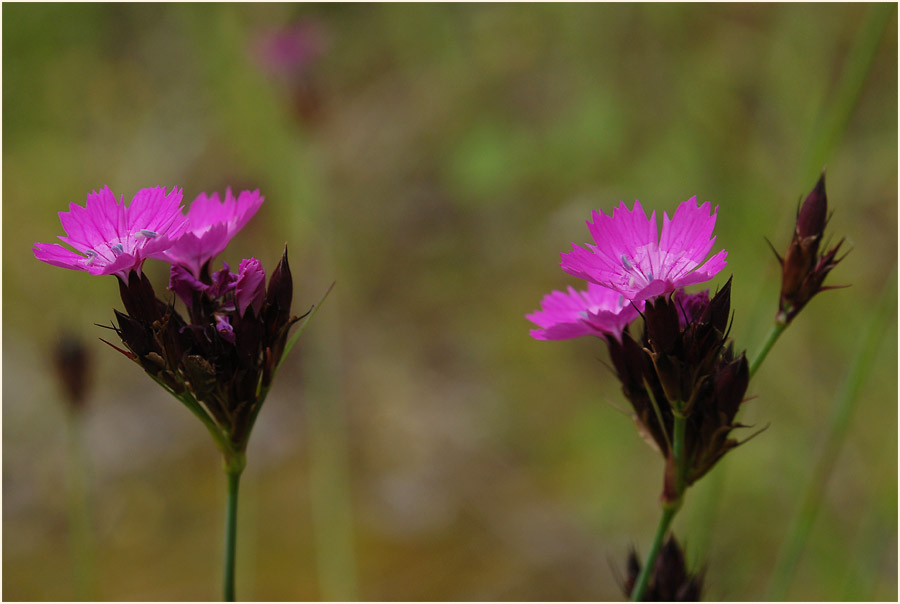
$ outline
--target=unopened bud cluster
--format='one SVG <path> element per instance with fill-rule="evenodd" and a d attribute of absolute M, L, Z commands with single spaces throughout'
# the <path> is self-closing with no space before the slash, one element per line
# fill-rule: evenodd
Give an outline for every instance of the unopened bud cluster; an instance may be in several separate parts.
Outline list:
<path fill-rule="evenodd" d="M 120 351 L 137 363 L 152 377 L 179 397 L 186 393 L 202 405 L 229 440 L 234 450 L 241 451 L 245 448 L 250 428 L 284 350 L 290 326 L 301 317 L 291 317 L 292 280 L 286 250 L 265 288 L 265 272 L 255 259 L 244 260 L 238 273 L 231 273 L 228 266 L 211 275 L 206 264 L 196 280 L 180 266 L 172 266 L 170 288 L 185 302 L 188 312 L 187 320 L 177 312 L 173 304 L 159 300 L 145 274 L 132 274 L 127 282 L 120 280 L 120 294 L 127 313 L 116 311 L 117 325 L 114 329 L 127 349 Z"/>
<path fill-rule="evenodd" d="M 819 253 L 827 220 L 827 197 L 825 187 L 825 177 L 824 172 L 814 188 L 806 198 L 799 210 L 794 233 L 784 258 L 775 252 L 782 266 L 782 284 L 777 319 L 780 324 L 787 325 L 817 293 L 833 287 L 822 287 L 827 274 L 844 258 L 837 258 L 838 251 L 843 243 L 843 238 L 832 248 L 824 253 Z"/>
<path fill-rule="evenodd" d="M 670 536 L 663 545 L 656 561 L 646 589 L 643 595 L 643 601 L 671 601 L 678 602 L 699 601 L 702 595 L 703 588 L 702 583 L 703 573 L 692 574 L 688 572 L 684 555 L 674 536 Z M 636 552 L 632 550 L 629 554 L 627 562 L 627 577 L 623 586 L 626 597 L 631 595 L 642 567 Z"/>
<path fill-rule="evenodd" d="M 649 437 L 668 462 L 664 498 L 677 499 L 683 489 L 704 475 L 727 452 L 739 444 L 729 433 L 740 425 L 734 420 L 749 383 L 748 365 L 744 353 L 735 354 L 728 338 L 731 279 L 710 301 L 706 291 L 691 295 L 679 290 L 670 296 L 660 296 L 646 305 L 641 336 L 636 340 L 627 329 L 619 340 L 607 339 L 611 358 L 625 395 L 632 405 L 640 432 Z M 678 471 L 674 457 L 674 427 L 676 414 L 685 419 L 684 454 Z M 669 475 L 671 470 L 680 472 L 680 476 Z"/>

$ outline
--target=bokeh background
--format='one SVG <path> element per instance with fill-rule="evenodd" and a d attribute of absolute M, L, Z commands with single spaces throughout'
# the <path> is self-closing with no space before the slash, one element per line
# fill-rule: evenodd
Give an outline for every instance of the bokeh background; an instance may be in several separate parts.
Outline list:
<path fill-rule="evenodd" d="M 525 317 L 549 291 L 580 283 L 560 271 L 558 253 L 586 240 L 589 212 L 636 199 L 661 214 L 694 194 L 718 204 L 717 243 L 729 250 L 729 265 L 712 288 L 732 274 L 735 345 L 755 351 L 772 321 L 779 288 L 778 265 L 765 240 L 785 249 L 798 203 L 826 164 L 833 241 L 845 236 L 852 252 L 828 280 L 853 286 L 818 296 L 787 331 L 756 378 L 742 419 L 767 431 L 733 452 L 690 493 L 674 527 L 694 568 L 705 566 L 708 599 L 766 599 L 778 554 L 826 437 L 837 399 L 862 348 L 871 350 L 839 455 L 786 597 L 800 600 L 897 599 L 897 17 L 894 9 L 857 4 L 552 5 L 8 4 L 3 5 L 3 598 L 10 600 L 205 600 L 219 598 L 225 484 L 216 450 L 199 422 L 102 341 L 119 301 L 115 281 L 44 265 L 33 258 L 30 245 L 62 234 L 56 213 L 106 184 L 128 199 L 144 186 L 183 186 L 186 202 L 202 191 L 260 188 L 267 203 L 221 257 L 232 265 L 253 254 L 271 269 L 288 243 L 298 310 L 316 302 L 334 280 L 336 286 L 279 376 L 251 439 L 240 507 L 238 598 L 266 600 L 613 600 L 621 598 L 617 576 L 632 545 L 645 553 L 658 519 L 662 461 L 636 434 L 601 341 L 535 342 Z M 93 357 L 93 388 L 78 431 L 70 432 L 50 353 L 63 331 L 83 337 Z M 86 461 L 94 557 L 80 562 L 93 581 L 79 582 L 73 563 L 68 494 L 83 470 L 70 444 L 80 436 Z M 167 279 L 164 265 L 150 261 L 145 269 L 160 290 Z"/>

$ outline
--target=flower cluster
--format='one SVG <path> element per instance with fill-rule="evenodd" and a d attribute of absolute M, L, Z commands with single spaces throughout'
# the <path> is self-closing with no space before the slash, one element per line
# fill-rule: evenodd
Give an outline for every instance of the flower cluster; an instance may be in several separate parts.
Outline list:
<path fill-rule="evenodd" d="M 116 311 L 115 331 L 125 348 L 114 347 L 137 364 L 203 420 L 225 455 L 243 454 L 251 429 L 285 349 L 290 327 L 302 317 L 291 316 L 292 282 L 286 248 L 266 287 L 266 273 L 256 258 L 243 259 L 235 273 L 225 264 L 219 271 L 211 271 L 211 262 L 256 212 L 264 200 L 258 191 L 243 191 L 235 198 L 229 189 L 224 196 L 200 194 L 184 215 L 179 188 L 166 195 L 164 187 L 139 190 L 128 207 L 107 189 L 89 194 L 84 208 L 72 203 L 68 212 L 60 212 L 60 220 L 68 236 L 59 237 L 76 251 L 55 244 L 35 243 L 34 254 L 39 260 L 69 269 L 116 275 L 125 312 Z M 169 288 L 186 306 L 187 319 L 175 310 L 174 296 L 167 301 L 158 298 L 142 267 L 145 259 L 161 259 L 171 264 Z"/>
<path fill-rule="evenodd" d="M 820 254 L 819 248 L 827 221 L 827 197 L 825 187 L 825 176 L 824 171 L 815 187 L 808 195 L 798 212 L 795 230 L 790 244 L 784 258 L 775 252 L 782 267 L 782 284 L 777 319 L 780 324 L 788 325 L 816 293 L 828 289 L 833 289 L 840 286 L 823 287 L 824 278 L 843 258 L 836 257 L 844 239 L 827 252 Z"/>
<path fill-rule="evenodd" d="M 688 572 L 684 554 L 674 537 L 670 536 L 663 546 L 653 568 L 653 572 L 649 580 L 647 588 L 643 595 L 643 601 L 676 602 L 700 601 L 703 590 L 703 571 L 693 574 Z M 641 564 L 635 551 L 633 549 L 629 554 L 627 562 L 627 577 L 624 582 L 623 589 L 627 598 L 631 596 L 641 570 Z"/>
<path fill-rule="evenodd" d="M 630 212 L 624 203 L 609 216 L 597 211 L 587 225 L 596 242 L 562 254 L 562 269 L 588 281 L 586 291 L 553 292 L 543 299 L 540 310 L 526 316 L 540 328 L 530 332 L 535 339 L 550 340 L 592 335 L 605 339 L 624 393 L 633 407 L 639 430 L 668 460 L 663 500 L 678 500 L 684 488 L 706 473 L 721 456 L 738 443 L 727 435 L 737 425 L 734 419 L 750 378 L 744 353 L 735 355 L 727 336 L 730 307 L 730 281 L 710 300 L 708 291 L 687 295 L 683 287 L 712 279 L 726 265 L 724 249 L 706 259 L 715 243 L 714 231 L 717 209 L 711 211 L 709 201 L 698 207 L 695 197 L 681 204 L 671 219 L 664 212 L 662 231 L 658 233 L 655 211 L 648 217 L 637 200 Z M 675 441 L 675 417 L 684 419 L 683 449 L 676 458 Z M 628 326 L 639 315 L 645 319 L 640 337 L 633 337 Z"/>

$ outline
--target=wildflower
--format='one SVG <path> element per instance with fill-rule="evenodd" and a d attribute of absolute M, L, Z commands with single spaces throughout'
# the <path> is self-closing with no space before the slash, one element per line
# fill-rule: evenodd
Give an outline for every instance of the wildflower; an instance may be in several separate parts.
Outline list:
<path fill-rule="evenodd" d="M 670 536 L 663 545 L 659 556 L 656 560 L 653 571 L 646 589 L 643 594 L 642 601 L 699 601 L 702 595 L 703 572 L 692 574 L 687 571 L 685 557 L 674 536 Z M 628 575 L 622 588 L 626 596 L 630 597 L 641 570 L 641 565 L 636 553 L 633 548 L 628 557 L 627 570 Z"/>
<path fill-rule="evenodd" d="M 185 231 L 166 252 L 165 257 L 169 262 L 186 267 L 192 275 L 199 278 L 203 267 L 207 262 L 222 252 L 233 237 L 254 215 L 264 200 L 258 191 L 242 191 L 236 199 L 228 188 L 224 201 L 220 201 L 218 193 L 213 193 L 210 197 L 203 192 L 194 200 L 188 211 Z"/>
<path fill-rule="evenodd" d="M 834 248 L 823 254 L 819 254 L 819 247 L 827 221 L 827 199 L 825 187 L 825 175 L 823 171 L 815 187 L 809 194 L 799 210 L 794 234 L 784 259 L 775 251 L 783 271 L 782 284 L 777 321 L 784 326 L 790 323 L 811 298 L 821 291 L 836 287 L 822 287 L 826 275 L 844 258 L 835 258 L 844 240 L 842 239 Z"/>
<path fill-rule="evenodd" d="M 637 317 L 643 306 L 642 301 L 635 305 L 625 301 L 623 296 L 614 290 L 589 282 L 586 291 L 578 291 L 569 285 L 567 292 L 555 291 L 545 296 L 541 302 L 541 309 L 525 316 L 533 323 L 541 327 L 530 332 L 532 337 L 539 340 L 555 340 L 568 339 L 588 335 L 604 337 L 609 336 L 619 339 L 625 326 Z"/>
<path fill-rule="evenodd" d="M 119 202 L 107 186 L 100 191 L 88 193 L 85 207 L 70 203 L 69 212 L 59 212 L 60 221 L 68 236 L 58 238 L 73 248 L 74 252 L 59 244 L 35 243 L 33 249 L 36 258 L 49 264 L 75 270 L 84 270 L 95 275 L 114 274 L 126 281 L 133 272 L 139 274 L 146 258 L 160 258 L 184 230 L 185 220 L 181 213 L 182 191 L 176 188 L 166 195 L 164 187 L 140 189 L 126 208 L 123 195 Z"/>
<path fill-rule="evenodd" d="M 696 195 L 680 205 L 671 219 L 664 212 L 662 233 L 658 236 L 655 210 L 648 219 L 639 202 L 635 201 L 633 210 L 629 211 L 623 201 L 610 217 L 601 212 L 592 212 L 593 222 L 586 222 L 595 242 L 582 247 L 573 243 L 572 251 L 561 254 L 561 266 L 568 274 L 611 288 L 622 294 L 627 300 L 640 301 L 670 293 L 679 288 L 709 280 L 725 267 L 727 252 L 722 250 L 704 262 L 715 242 L 713 232 L 718 206 L 710 215 L 710 203 L 706 202 L 698 208 Z"/>

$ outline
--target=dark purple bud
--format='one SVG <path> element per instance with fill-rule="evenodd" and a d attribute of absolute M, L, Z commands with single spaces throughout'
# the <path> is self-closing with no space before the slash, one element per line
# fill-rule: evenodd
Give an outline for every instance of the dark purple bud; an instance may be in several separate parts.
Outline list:
<path fill-rule="evenodd" d="M 293 292 L 292 278 L 287 255 L 287 247 L 286 245 L 282 257 L 271 275 L 266 293 L 266 305 L 274 310 L 274 323 L 277 330 L 287 323 L 290 317 L 290 309 Z"/>
<path fill-rule="evenodd" d="M 683 330 L 689 323 L 699 319 L 703 312 L 709 306 L 709 289 L 691 294 L 686 293 L 682 287 L 676 291 L 673 297 L 673 301 L 679 313 L 679 318 L 680 326 Z"/>
<path fill-rule="evenodd" d="M 726 421 L 730 424 L 737 412 L 739 405 L 743 402 L 745 393 L 749 382 L 749 371 L 747 361 L 743 353 L 737 359 L 722 366 L 716 376 L 715 387 L 715 394 L 718 409 L 724 414 Z"/>
<path fill-rule="evenodd" d="M 156 298 L 153 288 L 145 274 L 138 275 L 132 270 L 127 283 L 119 278 L 120 296 L 128 314 L 136 319 L 150 323 L 161 316 L 160 306 Z"/>
<path fill-rule="evenodd" d="M 254 258 L 241 260 L 235 287 L 235 295 L 236 305 L 240 316 L 244 315 L 248 308 L 252 308 L 255 315 L 259 315 L 266 296 L 265 281 L 265 272 L 260 262 Z"/>
<path fill-rule="evenodd" d="M 645 310 L 645 316 L 646 332 L 650 343 L 654 350 L 660 353 L 670 354 L 678 342 L 681 331 L 678 311 L 674 302 L 663 296 L 659 296 L 653 301 L 647 303 Z"/>
<path fill-rule="evenodd" d="M 55 368 L 67 400 L 73 409 L 80 409 L 84 407 L 86 395 L 91 377 L 92 360 L 88 350 L 80 339 L 70 334 L 63 334 L 56 343 L 53 356 Z"/>
<path fill-rule="evenodd" d="M 644 363 L 643 359 L 644 353 L 639 345 L 634 340 L 626 330 L 618 342 L 614 337 L 606 340 L 612 362 L 618 376 L 624 387 L 628 388 L 643 387 L 643 373 Z"/>
<path fill-rule="evenodd" d="M 688 572 L 684 555 L 674 536 L 670 536 L 663 545 L 657 558 L 652 573 L 642 597 L 642 601 L 699 601 L 702 594 L 702 572 L 694 574 Z M 628 575 L 624 585 L 626 596 L 630 596 L 641 569 L 641 564 L 633 550 L 629 556 L 627 569 Z"/>
<path fill-rule="evenodd" d="M 733 277 L 730 277 L 724 286 L 715 295 L 704 312 L 701 321 L 705 323 L 710 323 L 721 333 L 725 333 L 728 323 L 730 312 L 730 300 L 731 286 Z"/>
<path fill-rule="evenodd" d="M 794 235 L 782 262 L 783 274 L 777 321 L 783 324 L 789 324 L 811 298 L 824 289 L 823 282 L 828 273 L 842 258 L 835 258 L 841 242 L 831 250 L 823 254 L 819 254 L 819 246 L 827 220 L 827 198 L 825 190 L 824 171 L 813 191 L 807 196 L 799 213 Z"/>
<path fill-rule="evenodd" d="M 823 234 L 826 223 L 827 211 L 827 199 L 825 187 L 825 172 L 823 171 L 815 187 L 809 194 L 803 204 L 799 212 L 796 227 L 796 231 L 800 238 L 814 237 L 819 238 Z"/>
<path fill-rule="evenodd" d="M 116 310 L 114 310 L 115 315 L 119 326 L 117 331 L 124 344 L 139 357 L 143 357 L 153 351 L 153 338 L 147 327 L 138 320 Z"/>

